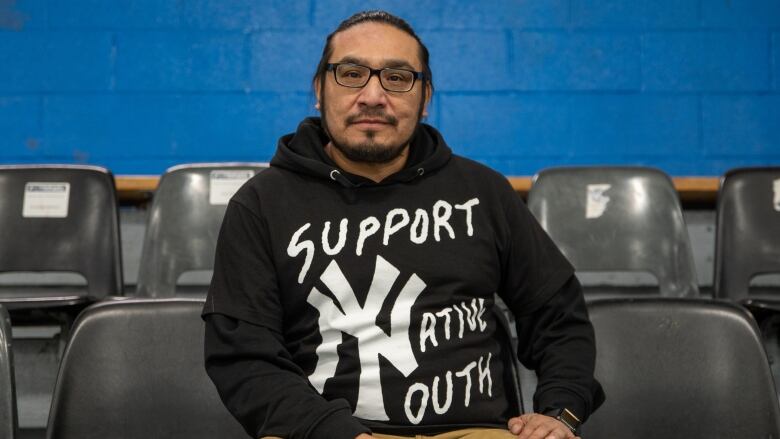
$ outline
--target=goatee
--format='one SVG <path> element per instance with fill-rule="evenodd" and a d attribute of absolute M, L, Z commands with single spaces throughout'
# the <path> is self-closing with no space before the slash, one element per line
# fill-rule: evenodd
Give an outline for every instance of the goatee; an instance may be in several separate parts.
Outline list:
<path fill-rule="evenodd" d="M 326 104 L 323 88 L 321 103 L 321 118 L 322 126 L 334 147 L 345 157 L 351 161 L 364 163 L 379 164 L 388 163 L 398 158 L 410 143 L 420 125 L 424 109 L 424 98 L 420 102 L 416 124 L 410 135 L 396 144 L 381 144 L 375 141 L 376 132 L 370 130 L 365 132 L 365 141 L 350 144 L 346 139 L 338 139 L 329 131 L 326 115 Z M 387 115 L 382 108 L 368 108 L 355 115 L 348 116 L 345 120 L 346 125 L 348 126 L 362 119 L 380 119 L 392 126 L 397 126 L 399 120 L 391 115 Z"/>
<path fill-rule="evenodd" d="M 331 142 L 335 148 L 339 150 L 349 161 L 377 164 L 389 163 L 397 158 L 401 155 L 411 139 L 405 139 L 403 142 L 396 145 L 383 145 L 373 142 L 374 132 L 366 132 L 367 139 L 363 142 L 355 144 L 347 144 L 340 142 L 331 137 Z"/>

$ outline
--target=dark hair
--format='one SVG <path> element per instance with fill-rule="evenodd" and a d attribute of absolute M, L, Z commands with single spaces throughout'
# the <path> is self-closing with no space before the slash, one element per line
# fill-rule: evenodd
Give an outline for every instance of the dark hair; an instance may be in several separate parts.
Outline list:
<path fill-rule="evenodd" d="M 358 12 L 340 23 L 336 30 L 327 36 L 326 42 L 323 51 L 322 56 L 319 62 L 313 78 L 313 86 L 319 78 L 322 87 L 324 82 L 328 61 L 333 52 L 332 43 L 332 38 L 338 33 L 359 24 L 367 22 L 371 22 L 387 24 L 407 33 L 415 39 L 419 45 L 419 57 L 423 65 L 423 71 L 425 79 L 433 91 L 432 73 L 429 64 L 429 51 L 408 23 L 404 20 L 385 11 L 378 10 Z M 424 86 L 423 93 L 427 92 Z"/>

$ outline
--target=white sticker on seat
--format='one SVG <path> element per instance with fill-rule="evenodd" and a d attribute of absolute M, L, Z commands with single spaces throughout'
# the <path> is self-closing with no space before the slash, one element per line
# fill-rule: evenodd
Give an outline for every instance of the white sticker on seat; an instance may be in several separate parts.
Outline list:
<path fill-rule="evenodd" d="M 28 182 L 25 186 L 22 214 L 23 218 L 66 218 L 68 214 L 70 184 L 66 182 Z"/>
<path fill-rule="evenodd" d="M 607 190 L 611 188 L 611 184 L 589 184 L 587 187 L 586 214 L 586 219 L 598 218 L 602 216 L 606 209 L 610 198 L 604 194 Z"/>
<path fill-rule="evenodd" d="M 773 203 L 774 210 L 780 212 L 780 179 L 775 179 L 773 182 L 773 190 L 774 194 Z"/>
<path fill-rule="evenodd" d="M 256 173 L 252 170 L 213 170 L 210 174 L 210 192 L 209 201 L 211 205 L 226 205 L 238 189 Z"/>

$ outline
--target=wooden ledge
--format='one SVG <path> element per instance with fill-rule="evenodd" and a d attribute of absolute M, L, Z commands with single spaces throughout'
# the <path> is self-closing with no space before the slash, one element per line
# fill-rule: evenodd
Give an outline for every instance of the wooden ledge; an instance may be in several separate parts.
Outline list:
<path fill-rule="evenodd" d="M 673 177 L 674 184 L 680 196 L 681 200 L 684 204 L 696 203 L 709 205 L 711 208 L 715 208 L 720 181 L 720 177 Z"/>
<path fill-rule="evenodd" d="M 719 177 L 673 177 L 673 181 L 684 207 L 709 208 L 714 208 L 719 184 Z M 116 176 L 116 185 L 120 202 L 124 204 L 138 204 L 149 200 L 158 186 L 159 176 Z M 525 198 L 531 186 L 532 177 L 508 177 L 513 188 Z"/>
<path fill-rule="evenodd" d="M 120 204 L 139 204 L 151 199 L 153 194 L 156 189 L 159 182 L 159 176 L 147 175 L 129 176 L 115 176 L 115 183 Z"/>

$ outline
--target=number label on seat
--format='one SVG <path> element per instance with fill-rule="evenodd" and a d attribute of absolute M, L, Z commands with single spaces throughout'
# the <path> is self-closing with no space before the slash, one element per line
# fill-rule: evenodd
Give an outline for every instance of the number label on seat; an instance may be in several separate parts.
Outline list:
<path fill-rule="evenodd" d="M 611 188 L 611 184 L 588 184 L 587 187 L 586 212 L 586 218 L 589 219 L 598 218 L 602 216 L 605 211 L 610 200 L 610 198 L 604 193 Z"/>
<path fill-rule="evenodd" d="M 253 170 L 213 170 L 210 174 L 210 190 L 209 201 L 211 205 L 226 205 L 238 189 L 248 180 L 255 175 Z"/>
<path fill-rule="evenodd" d="M 70 184 L 66 182 L 29 182 L 25 184 L 25 189 L 23 201 L 22 216 L 25 218 L 66 218 L 68 215 L 68 211 L 70 188 Z"/>

